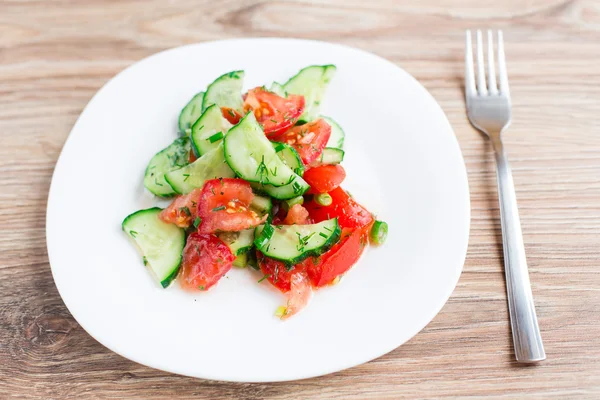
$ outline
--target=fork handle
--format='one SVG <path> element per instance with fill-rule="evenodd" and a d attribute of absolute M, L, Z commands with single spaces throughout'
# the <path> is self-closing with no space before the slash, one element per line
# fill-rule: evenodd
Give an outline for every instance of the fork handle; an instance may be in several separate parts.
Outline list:
<path fill-rule="evenodd" d="M 492 140 L 497 167 L 497 177 L 500 211 L 503 243 L 505 271 L 509 310 L 516 360 L 525 363 L 543 361 L 546 357 L 537 320 L 530 283 L 514 186 L 511 170 L 501 140 L 498 136 L 496 140 Z"/>

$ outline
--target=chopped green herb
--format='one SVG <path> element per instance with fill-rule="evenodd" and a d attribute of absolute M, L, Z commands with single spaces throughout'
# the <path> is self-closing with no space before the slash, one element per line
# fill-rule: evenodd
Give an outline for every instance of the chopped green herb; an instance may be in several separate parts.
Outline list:
<path fill-rule="evenodd" d="M 193 224 L 193 225 L 197 229 L 200 224 L 202 220 L 201 218 L 197 216 L 194 221 Z"/>
<path fill-rule="evenodd" d="M 143 262 L 144 266 L 147 266 L 148 265 L 148 261 L 146 256 L 143 256 Z"/>
<path fill-rule="evenodd" d="M 191 216 L 191 213 L 188 207 L 186 206 L 179 208 L 179 210 L 188 216 Z"/>
<path fill-rule="evenodd" d="M 214 212 L 224 210 L 227 208 L 224 206 L 218 206 L 220 207 L 216 207 L 211 210 Z"/>
<path fill-rule="evenodd" d="M 277 123 L 277 120 L 273 119 L 270 119 L 271 122 L 276 123 Z"/>
<path fill-rule="evenodd" d="M 269 277 L 270 277 L 270 274 L 266 274 L 257 282 L 260 283 Z"/>
<path fill-rule="evenodd" d="M 130 229 L 129 234 L 134 238 L 136 238 L 138 233 L 138 232 L 131 230 Z"/>
<path fill-rule="evenodd" d="M 198 287 L 200 288 L 199 289 L 202 291 L 206 290 L 205 289 L 205 286 L 203 285 Z"/>
<path fill-rule="evenodd" d="M 285 149 L 285 145 L 281 143 L 278 143 L 274 148 L 275 152 L 278 152 L 284 149 Z"/>
<path fill-rule="evenodd" d="M 233 110 L 229 109 L 228 108 L 228 112 L 230 116 L 235 118 L 236 117 L 236 113 Z"/>
<path fill-rule="evenodd" d="M 159 186 L 165 186 L 163 184 L 158 182 L 155 176 L 155 184 Z"/>
<path fill-rule="evenodd" d="M 184 182 L 189 178 L 190 174 L 184 174 L 182 175 L 186 178 L 184 178 Z"/>
<path fill-rule="evenodd" d="M 325 238 L 329 237 L 325 234 L 321 232 L 320 231 L 319 236 L 320 236 L 324 238 Z"/>
<path fill-rule="evenodd" d="M 222 132 L 218 132 L 208 138 L 207 140 L 211 143 L 215 143 L 216 141 L 221 140 L 224 136 Z"/>

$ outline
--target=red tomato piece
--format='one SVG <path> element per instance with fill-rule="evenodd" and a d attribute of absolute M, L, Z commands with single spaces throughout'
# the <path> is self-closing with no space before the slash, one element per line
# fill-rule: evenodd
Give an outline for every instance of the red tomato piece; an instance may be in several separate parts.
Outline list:
<path fill-rule="evenodd" d="M 234 178 L 223 178 L 210 180 L 205 182 L 198 202 L 197 215 L 202 219 L 198 231 L 199 233 L 213 233 L 219 231 L 238 231 L 251 228 L 263 223 L 266 219 L 267 215 L 261 218 L 258 214 L 249 208 L 254 196 L 249 182 L 242 179 Z"/>
<path fill-rule="evenodd" d="M 265 89 L 264 87 L 259 87 L 249 90 L 244 100 L 244 111 L 247 112 L 251 110 L 253 111 L 257 120 L 262 125 L 267 138 L 284 132 L 295 124 L 295 123 L 304 110 L 305 102 L 303 96 L 295 95 L 289 95 L 285 98 Z"/>
<path fill-rule="evenodd" d="M 187 228 L 192 224 L 197 214 L 197 207 L 201 194 L 202 190 L 198 188 L 186 195 L 177 196 L 170 205 L 159 214 L 159 218 L 168 223 L 172 223 L 182 228 Z"/>
<path fill-rule="evenodd" d="M 349 196 L 341 187 L 339 187 L 329 192 L 332 198 L 332 204 L 328 206 L 324 206 L 320 205 L 313 200 L 307 202 L 303 205 L 308 211 L 311 219 L 316 223 L 332 218 L 338 218 L 339 225 L 343 228 L 355 228 L 367 226 L 373 222 L 373 218 L 370 212 Z"/>
<path fill-rule="evenodd" d="M 286 293 L 287 301 L 286 307 L 281 319 L 286 319 L 297 313 L 307 305 L 311 298 L 312 294 L 312 287 L 306 273 L 302 272 L 294 272 L 291 276 L 290 290 Z"/>
<path fill-rule="evenodd" d="M 193 150 L 190 150 L 189 157 L 188 163 L 192 163 L 197 160 L 197 158 Z"/>
<path fill-rule="evenodd" d="M 306 263 L 306 270 L 313 286 L 320 287 L 331 283 L 334 279 L 347 271 L 357 262 L 365 247 L 367 242 L 368 229 L 364 228 L 356 229 L 343 228 L 340 241 L 336 244 L 327 252 L 316 258 L 309 258 Z"/>
<path fill-rule="evenodd" d="M 289 210 L 283 222 L 284 225 L 304 225 L 309 223 L 309 214 L 307 210 L 303 206 L 299 204 L 294 204 Z"/>
<path fill-rule="evenodd" d="M 322 119 L 318 119 L 314 121 L 303 125 L 294 127 L 281 135 L 277 135 L 269 139 L 286 143 L 292 146 L 299 154 L 304 164 L 308 165 L 315 161 L 320 156 L 330 137 L 331 133 L 331 126 Z"/>
<path fill-rule="evenodd" d="M 228 120 L 230 123 L 234 125 L 238 123 L 242 117 L 238 112 L 233 109 L 226 107 L 221 107 L 222 114 L 224 118 Z"/>
<path fill-rule="evenodd" d="M 235 257 L 227 245 L 217 237 L 211 234 L 192 233 L 188 237 L 183 253 L 182 266 L 179 274 L 180 282 L 182 288 L 206 290 L 212 286 L 231 269 Z"/>
<path fill-rule="evenodd" d="M 272 284 L 281 291 L 285 293 L 291 290 L 292 274 L 305 271 L 305 262 L 295 265 L 292 269 L 288 270 L 286 266 L 283 262 L 269 258 L 259 251 L 256 251 L 258 265 L 263 273 L 269 281 Z"/>
<path fill-rule="evenodd" d="M 344 180 L 346 176 L 346 173 L 344 169 L 341 165 L 325 165 L 309 169 L 304 173 L 303 178 L 311 187 L 307 194 L 327 193 L 337 188 Z"/>

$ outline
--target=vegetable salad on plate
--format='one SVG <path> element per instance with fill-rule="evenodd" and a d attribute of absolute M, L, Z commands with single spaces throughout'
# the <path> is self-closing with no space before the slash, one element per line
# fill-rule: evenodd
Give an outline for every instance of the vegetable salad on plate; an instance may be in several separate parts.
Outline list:
<path fill-rule="evenodd" d="M 178 121 L 180 136 L 149 160 L 143 185 L 156 196 L 173 199 L 169 207 L 140 210 L 126 217 L 122 224 L 123 230 L 137 245 L 143 256 L 143 261 L 164 289 L 176 280 L 185 290 L 208 291 L 233 267 L 250 268 L 262 274 L 258 282 L 267 281 L 285 294 L 286 301 L 274 314 L 283 319 L 292 316 L 306 305 L 315 289 L 336 283 L 359 259 L 367 243 L 378 245 L 385 241 L 388 227 L 385 222 L 376 220 L 373 215 L 340 186 L 347 175 L 342 164 L 344 157 L 344 132 L 334 119 L 320 114 L 320 104 L 337 68 L 331 65 L 305 67 L 284 84 L 274 83 L 242 92 L 244 71 L 233 71 L 220 76 L 202 92 L 196 94 L 182 110 Z"/>

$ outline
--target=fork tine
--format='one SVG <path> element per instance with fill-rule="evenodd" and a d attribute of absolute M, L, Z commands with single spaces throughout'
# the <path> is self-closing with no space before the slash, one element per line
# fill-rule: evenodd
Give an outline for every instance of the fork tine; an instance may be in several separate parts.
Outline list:
<path fill-rule="evenodd" d="M 487 41 L 488 47 L 487 54 L 488 58 L 487 62 L 488 66 L 488 85 L 489 91 L 491 95 L 497 95 L 498 91 L 496 81 L 496 77 L 494 57 L 494 44 L 492 31 L 488 29 L 487 34 Z"/>
<path fill-rule="evenodd" d="M 466 32 L 466 38 L 465 61 L 465 90 L 467 98 L 471 97 L 476 95 L 476 90 L 474 74 L 473 55 L 472 50 L 471 33 L 468 29 Z"/>
<path fill-rule="evenodd" d="M 510 96 L 506 64 L 502 31 L 498 31 L 498 67 L 499 89 L 501 94 L 508 96 Z"/>
<path fill-rule="evenodd" d="M 477 30 L 477 88 L 479 95 L 487 95 L 487 91 L 486 84 L 484 68 L 483 51 L 482 37 L 481 30 Z"/>

